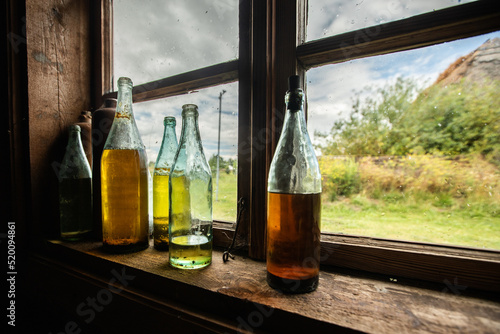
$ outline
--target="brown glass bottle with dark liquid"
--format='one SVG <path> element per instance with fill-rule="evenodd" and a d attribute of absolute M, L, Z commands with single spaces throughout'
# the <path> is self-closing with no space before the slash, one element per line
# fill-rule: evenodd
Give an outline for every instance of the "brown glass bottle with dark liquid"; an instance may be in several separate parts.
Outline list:
<path fill-rule="evenodd" d="M 267 281 L 270 286 L 285 293 L 303 293 L 313 291 L 318 287 L 319 278 L 320 234 L 321 192 L 321 178 L 318 162 L 307 131 L 303 107 L 305 96 L 300 86 L 300 76 L 291 76 L 289 80 L 289 88 L 285 100 L 287 107 L 281 135 L 270 168 L 268 179 L 267 243 L 266 259 L 267 265 Z"/>

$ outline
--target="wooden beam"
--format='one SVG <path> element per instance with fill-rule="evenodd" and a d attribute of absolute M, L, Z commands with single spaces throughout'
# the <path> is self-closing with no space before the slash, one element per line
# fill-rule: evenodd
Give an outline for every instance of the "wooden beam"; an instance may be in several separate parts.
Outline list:
<path fill-rule="evenodd" d="M 90 30 L 92 41 L 92 84 L 91 88 L 92 96 L 92 109 L 96 110 L 103 104 L 103 95 L 113 91 L 113 84 L 112 80 L 113 76 L 113 8 L 111 0 L 90 1 Z"/>
<path fill-rule="evenodd" d="M 453 286 L 458 284 L 462 287 L 500 292 L 500 251 L 468 248 L 453 246 L 389 240 L 375 238 L 322 233 L 322 264 L 372 272 L 391 276 L 425 280 Z"/>
<path fill-rule="evenodd" d="M 238 327 L 242 332 L 273 333 L 310 331 L 312 327 L 317 332 L 353 332 L 390 333 L 423 332 L 443 333 L 458 332 L 496 332 L 500 305 L 495 297 L 462 285 L 460 280 L 443 281 L 436 284 L 407 280 L 400 277 L 376 275 L 324 267 L 320 275 L 320 285 L 313 293 L 294 295 L 283 294 L 269 287 L 266 282 L 265 263 L 242 257 L 228 263 L 222 261 L 220 251 L 215 250 L 212 264 L 201 272 L 179 270 L 169 266 L 165 254 L 151 247 L 139 253 L 120 255 L 107 254 L 101 251 L 101 243 L 62 243 L 48 241 L 47 255 L 40 253 L 33 257 L 33 277 L 38 277 L 32 288 L 37 296 L 43 296 L 62 303 L 68 311 L 73 312 L 72 320 L 85 320 L 77 312 L 77 307 L 89 297 L 103 297 L 96 300 L 109 301 L 93 323 L 104 330 L 118 324 L 107 320 L 119 314 L 129 314 L 130 309 L 139 310 L 137 314 L 154 314 L 147 323 L 147 328 L 153 330 L 164 325 L 164 317 L 173 323 L 174 328 L 184 323 L 190 328 L 201 326 L 208 332 L 234 331 Z M 115 279 L 117 273 L 126 278 L 125 284 Z M 113 293 L 113 297 L 105 299 L 106 289 Z M 114 282 L 112 288 L 107 287 L 110 282 Z"/>
<path fill-rule="evenodd" d="M 452 7 L 396 21 L 309 42 L 299 45 L 297 49 L 297 57 L 304 67 L 309 68 L 393 52 L 418 48 L 434 44 L 477 35 L 495 31 L 500 29 L 500 13 L 497 1 L 486 0 Z"/>
<path fill-rule="evenodd" d="M 238 60 L 234 60 L 227 62 L 218 64 L 195 70 L 143 84 L 134 86 L 133 91 L 133 102 L 139 102 L 148 101 L 177 95 L 186 94 L 192 91 L 210 87 L 217 85 L 233 82 L 238 80 Z M 117 92 L 104 94 L 103 98 L 117 98 Z"/>
<path fill-rule="evenodd" d="M 251 210 L 250 212 L 252 188 L 251 183 L 252 153 L 251 149 L 252 135 L 252 124 L 251 120 L 252 100 L 251 80 L 252 76 L 252 63 L 251 44 L 252 34 L 251 30 L 252 20 L 252 8 L 251 1 L 239 1 L 239 55 L 238 70 L 239 74 L 238 89 L 238 147 L 237 152 L 238 166 L 237 171 L 238 175 L 237 180 L 237 199 L 243 199 L 245 205 L 245 209 L 241 215 L 238 228 L 239 234 L 244 240 L 247 245 L 250 225 Z"/>
<path fill-rule="evenodd" d="M 29 150 L 33 224 L 34 222 L 33 234 L 42 232 L 51 235 L 59 235 L 58 184 L 57 177 L 67 141 L 67 127 L 77 121 L 81 111 L 88 110 L 91 106 L 91 87 L 89 19 L 89 0 L 68 1 L 52 0 L 45 1 L 27 0 L 26 5 L 26 24 L 28 84 L 29 130 Z"/>

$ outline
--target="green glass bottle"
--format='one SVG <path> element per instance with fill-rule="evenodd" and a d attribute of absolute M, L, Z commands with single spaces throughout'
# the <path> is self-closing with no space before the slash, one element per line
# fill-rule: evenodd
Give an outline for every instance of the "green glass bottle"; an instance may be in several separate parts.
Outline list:
<path fill-rule="evenodd" d="M 305 117 L 303 109 L 305 96 L 300 86 L 300 77 L 292 76 L 289 80 L 289 88 L 285 98 L 287 109 L 280 138 L 270 168 L 268 179 L 267 243 L 267 281 L 270 286 L 283 292 L 290 293 L 300 293 L 312 291 L 317 288 L 319 280 L 320 236 L 321 188 L 321 178 L 318 162 L 307 131 Z"/>
<path fill-rule="evenodd" d="M 73 125 L 69 127 L 69 138 L 59 174 L 59 194 L 60 216 L 60 230 L 61 238 L 65 240 L 74 241 L 79 240 L 86 236 L 92 229 L 92 183 L 90 166 L 85 154 L 81 140 L 81 128 L 77 125 Z"/>
<path fill-rule="evenodd" d="M 156 162 L 153 174 L 153 227 L 154 247 L 159 250 L 168 250 L 169 242 L 169 235 L 168 231 L 169 219 L 169 177 L 174 160 L 178 145 L 175 129 L 176 125 L 176 119 L 172 116 L 168 116 L 164 118 L 164 131 L 163 138 Z"/>
<path fill-rule="evenodd" d="M 185 269 L 194 269 L 206 267 L 212 262 L 212 177 L 210 168 L 203 151 L 198 124 L 198 106 L 191 104 L 182 106 L 182 127 L 181 136 L 171 172 L 169 182 L 169 256 L 170 264 L 174 267 Z"/>
<path fill-rule="evenodd" d="M 144 146 L 135 121 L 132 108 L 132 81 L 128 78 L 123 77 L 118 80 L 118 96 L 116 113 L 102 153 L 101 163 L 102 228 L 104 249 L 111 252 L 131 252 L 148 248 L 149 241 L 148 164 Z"/>

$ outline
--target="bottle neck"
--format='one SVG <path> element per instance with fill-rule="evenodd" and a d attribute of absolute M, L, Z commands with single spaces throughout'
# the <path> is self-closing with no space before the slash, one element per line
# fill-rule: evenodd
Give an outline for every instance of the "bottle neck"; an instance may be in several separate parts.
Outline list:
<path fill-rule="evenodd" d="M 300 130 L 295 134 L 303 135 L 307 133 L 307 129 L 304 110 L 304 94 L 302 89 L 297 89 L 292 91 L 288 91 L 285 97 L 285 101 L 287 109 L 285 115 L 282 132 L 295 132 L 294 127 Z"/>
<path fill-rule="evenodd" d="M 305 97 L 302 89 L 294 89 L 296 90 L 287 91 L 286 95 L 285 96 L 285 102 L 287 110 L 292 111 L 297 111 L 302 110 L 303 112 L 304 106 L 304 97 Z"/>
<path fill-rule="evenodd" d="M 132 84 L 123 83 L 118 85 L 118 89 L 117 104 L 116 113 L 115 117 L 122 118 L 133 118 L 132 102 L 133 104 L 132 93 Z"/>
<path fill-rule="evenodd" d="M 175 131 L 175 123 L 166 123 L 165 125 L 162 143 L 158 156 L 157 162 L 162 168 L 165 163 L 170 167 L 174 160 L 177 149 L 177 139 Z"/>
<path fill-rule="evenodd" d="M 187 144 L 195 144 L 201 141 L 199 132 L 198 123 L 198 115 L 190 113 L 183 113 L 183 124 L 181 136 L 181 142 Z"/>
<path fill-rule="evenodd" d="M 69 132 L 69 137 L 67 146 L 68 148 L 72 148 L 74 149 L 80 147 L 78 146 L 82 146 L 81 139 L 80 131 L 76 131 L 74 130 Z"/>
<path fill-rule="evenodd" d="M 133 115 L 132 106 L 132 83 L 130 79 L 126 78 L 120 78 L 118 81 L 118 98 L 116 111 L 110 131 L 105 143 L 104 150 L 113 149 L 134 149 L 144 150 L 144 145 L 142 142 L 138 128 Z"/>
<path fill-rule="evenodd" d="M 164 141 L 168 139 L 169 138 L 175 138 L 176 136 L 175 129 L 175 125 L 173 124 L 167 124 L 166 126 L 165 124 L 163 138 Z"/>

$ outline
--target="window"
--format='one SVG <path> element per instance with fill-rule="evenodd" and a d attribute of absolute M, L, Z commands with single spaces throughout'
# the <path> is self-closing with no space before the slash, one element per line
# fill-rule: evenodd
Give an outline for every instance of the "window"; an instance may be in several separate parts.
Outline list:
<path fill-rule="evenodd" d="M 113 57 L 114 77 L 126 76 L 131 77 L 135 85 L 141 84 L 221 63 L 237 59 L 238 53 L 238 1 L 198 1 L 195 6 L 191 1 L 162 1 L 150 0 L 146 1 L 114 0 L 113 5 Z"/>
<path fill-rule="evenodd" d="M 121 0 L 113 2 L 113 77 L 127 76 L 143 91 L 153 91 L 160 81 L 167 77 L 171 78 L 183 73 L 192 73 L 198 71 L 201 80 L 212 74 L 206 67 L 221 63 L 223 67 L 238 57 L 238 1 L 203 1 L 196 4 L 184 1 L 148 1 L 140 3 L 133 1 Z M 134 104 L 134 112 L 141 137 L 145 145 L 151 171 L 152 172 L 161 144 L 163 133 L 163 117 L 168 115 L 175 116 L 177 120 L 177 136 L 179 141 L 182 124 L 181 112 L 182 105 L 190 103 L 198 105 L 200 114 L 199 119 L 200 132 L 205 154 L 213 173 L 213 216 L 216 221 L 235 223 L 236 219 L 237 203 L 237 166 L 238 126 L 238 96 L 237 83 L 224 83 L 237 80 L 235 75 L 228 80 L 215 79 L 208 85 L 201 83 L 195 83 L 188 88 L 174 92 L 172 96 L 152 99 L 148 96 Z"/>
<path fill-rule="evenodd" d="M 314 71 L 321 71 L 328 67 L 315 68 L 385 54 L 414 49 L 492 32 L 499 30 L 498 15 L 491 0 L 462 4 L 430 12 L 428 8 L 386 20 L 359 26 L 335 32 L 328 38 L 320 34 L 308 41 L 306 35 L 307 1 L 298 0 L 293 7 L 288 2 L 272 1 L 239 2 L 239 28 L 238 59 L 201 68 L 196 66 L 187 72 L 159 78 L 137 85 L 134 89 L 134 98 L 137 102 L 150 101 L 215 86 L 217 91 L 222 90 L 217 85 L 238 81 L 238 140 L 237 147 L 238 175 L 237 197 L 246 200 L 239 232 L 248 245 L 249 256 L 264 259 L 267 169 L 280 133 L 283 110 L 283 100 L 288 76 L 293 73 L 314 78 Z M 440 282 L 457 279 L 468 286 L 488 289 L 488 285 L 495 281 L 495 272 L 498 268 L 498 252 L 446 246 L 331 233 L 325 232 L 322 237 L 322 263 L 392 275 L 423 279 Z M 315 80 L 311 80 L 308 86 L 310 122 L 314 123 Z M 112 92 L 102 96 L 113 96 Z"/>
<path fill-rule="evenodd" d="M 317 147 L 323 176 L 324 196 L 322 223 L 322 231 L 383 238 L 464 246 L 479 248 L 500 249 L 500 171 L 496 153 L 500 148 L 500 137 L 497 130 L 500 126 L 500 110 L 497 104 L 499 88 L 495 60 L 500 58 L 496 50 L 500 44 L 500 31 L 412 50 L 365 58 L 311 69 L 307 72 L 309 99 L 309 130 Z"/>

